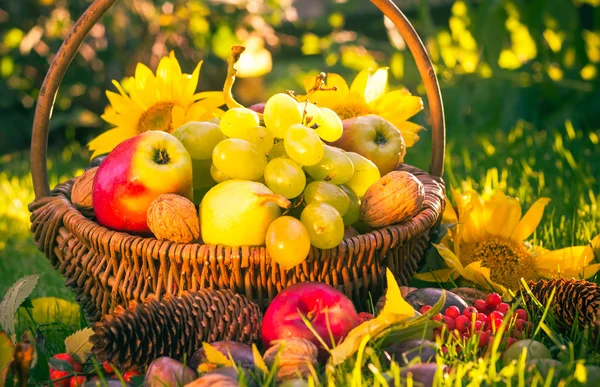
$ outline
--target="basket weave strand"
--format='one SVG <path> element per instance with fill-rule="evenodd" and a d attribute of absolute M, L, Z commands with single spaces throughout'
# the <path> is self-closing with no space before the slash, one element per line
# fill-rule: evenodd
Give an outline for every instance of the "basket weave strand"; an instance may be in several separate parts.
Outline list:
<path fill-rule="evenodd" d="M 424 184 L 426 193 L 423 207 L 419 214 L 409 221 L 344 240 L 338 247 L 328 250 L 311 249 L 308 259 L 287 272 L 269 258 L 264 247 L 232 247 L 192 244 L 180 244 L 132 235 L 110 230 L 83 216 L 69 200 L 73 180 L 58 185 L 50 196 L 39 199 L 30 204 L 32 231 L 38 247 L 67 280 L 66 284 L 75 291 L 78 302 L 82 304 L 89 320 L 96 321 L 112 307 L 125 304 L 131 300 L 142 301 L 151 295 L 159 297 L 168 294 L 182 294 L 184 290 L 195 291 L 201 289 L 231 289 L 246 296 L 264 308 L 280 290 L 294 283 L 305 281 L 321 281 L 340 289 L 353 299 L 359 309 L 366 309 L 370 298 L 377 299 L 383 291 L 386 266 L 390 268 L 401 284 L 408 284 L 429 241 L 429 233 L 441 214 L 444 202 L 444 186 L 441 180 L 411 166 L 403 165 L 401 169 L 411 172 Z"/>

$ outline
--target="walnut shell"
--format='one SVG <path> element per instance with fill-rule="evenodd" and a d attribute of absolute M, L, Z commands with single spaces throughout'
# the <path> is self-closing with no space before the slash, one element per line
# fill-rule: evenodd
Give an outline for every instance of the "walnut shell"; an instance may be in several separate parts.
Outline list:
<path fill-rule="evenodd" d="M 410 219 L 416 215 L 421 209 L 425 195 L 424 186 L 415 176 L 410 173 L 402 171 L 392 171 L 381 178 L 368 188 L 362 200 L 360 217 L 363 222 L 372 227 L 383 227 Z"/>
<path fill-rule="evenodd" d="M 199 218 L 194 204 L 186 198 L 175 194 L 164 194 L 157 197 L 150 205 L 147 212 L 147 225 L 158 240 L 167 240 L 178 243 L 190 243 L 198 240 L 200 236 Z"/>
<path fill-rule="evenodd" d="M 72 188 L 71 195 L 71 200 L 75 207 L 81 211 L 85 215 L 93 215 L 93 205 L 92 201 L 93 185 L 94 180 L 98 167 L 94 167 L 89 169 L 77 178 Z"/>
<path fill-rule="evenodd" d="M 285 380 L 294 379 L 300 374 L 304 377 L 308 376 L 311 372 L 318 364 L 317 358 L 318 354 L 318 350 L 316 346 L 308 340 L 301 338 L 287 338 L 289 339 L 278 340 L 274 341 L 274 345 L 267 349 L 263 357 L 266 363 L 270 367 L 279 355 L 279 366 L 276 379 L 280 383 Z"/>

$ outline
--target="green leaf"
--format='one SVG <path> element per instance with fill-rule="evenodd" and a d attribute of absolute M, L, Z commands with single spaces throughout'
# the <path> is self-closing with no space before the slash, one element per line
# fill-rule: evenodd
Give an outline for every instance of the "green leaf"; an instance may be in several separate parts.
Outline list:
<path fill-rule="evenodd" d="M 4 387 L 6 380 L 8 371 L 11 364 L 13 360 L 14 352 L 14 348 L 10 339 L 6 333 L 0 331 L 0 387 Z"/>
<path fill-rule="evenodd" d="M 22 278 L 12 285 L 5 295 L 0 305 L 0 325 L 5 332 L 10 335 L 13 342 L 16 342 L 15 329 L 15 321 L 14 317 L 18 308 L 32 292 L 37 284 L 40 275 L 31 275 Z"/>
<path fill-rule="evenodd" d="M 52 297 L 43 297 L 34 299 L 30 303 L 29 311 L 31 314 L 31 318 L 27 312 L 25 304 L 18 311 L 19 318 L 24 320 L 32 318 L 36 324 L 48 324 L 58 322 L 69 327 L 80 327 L 80 308 L 78 304 L 63 299 Z"/>
<path fill-rule="evenodd" d="M 89 339 L 95 332 L 90 328 L 86 328 L 76 332 L 65 339 L 66 352 L 70 354 L 75 360 L 81 363 L 84 363 L 89 355 L 93 346 Z"/>

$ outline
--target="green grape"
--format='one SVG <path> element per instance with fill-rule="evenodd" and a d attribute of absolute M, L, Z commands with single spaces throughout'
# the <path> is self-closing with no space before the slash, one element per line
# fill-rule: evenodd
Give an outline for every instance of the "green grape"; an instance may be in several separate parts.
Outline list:
<path fill-rule="evenodd" d="M 229 136 L 233 138 L 238 138 L 246 140 L 255 145 L 262 151 L 266 154 L 272 149 L 274 142 L 274 138 L 272 133 L 266 128 L 262 126 L 257 126 L 248 129 L 234 136 Z"/>
<path fill-rule="evenodd" d="M 232 179 L 216 168 L 214 164 L 211 164 L 210 169 L 210 174 L 212 178 L 216 183 L 220 183 L 227 180 Z"/>
<path fill-rule="evenodd" d="M 381 177 L 379 170 L 373 162 L 366 158 L 354 152 L 346 152 L 346 156 L 348 156 L 354 165 L 354 173 L 351 179 L 345 184 L 352 189 L 359 198 L 363 197 L 367 189 Z"/>
<path fill-rule="evenodd" d="M 218 125 L 210 122 L 189 122 L 181 126 L 171 133 L 174 136 L 183 144 L 193 160 L 211 160 L 213 150 L 216 145 L 225 138 Z"/>
<path fill-rule="evenodd" d="M 192 165 L 193 187 L 194 189 L 198 189 L 210 186 L 214 184 L 214 182 L 211 176 L 210 169 L 212 162 L 210 159 L 206 160 L 200 160 L 192 159 Z"/>
<path fill-rule="evenodd" d="M 314 181 L 307 185 L 304 191 L 304 201 L 308 204 L 320 202 L 326 203 L 332 206 L 343 216 L 348 211 L 350 204 L 350 199 L 346 193 L 339 187 L 331 183 L 320 181 Z"/>
<path fill-rule="evenodd" d="M 266 233 L 265 243 L 267 251 L 272 259 L 282 267 L 287 270 L 301 263 L 307 258 L 310 251 L 311 243 L 308 231 L 302 222 L 297 219 L 290 216 L 281 216 L 273 221 L 269 226 Z"/>
<path fill-rule="evenodd" d="M 317 134 L 325 141 L 330 142 L 336 141 L 342 137 L 343 131 L 343 125 L 341 120 L 339 116 L 332 110 L 328 108 L 321 107 L 320 110 L 321 117 L 318 128 L 316 130 Z"/>
<path fill-rule="evenodd" d="M 270 161 L 276 158 L 282 157 L 283 158 L 289 158 L 289 157 L 286 152 L 285 149 L 284 141 L 280 141 L 276 143 L 275 143 L 270 151 L 268 155 L 268 160 Z"/>
<path fill-rule="evenodd" d="M 316 164 L 322 159 L 324 152 L 324 147 L 322 142 L 314 130 L 300 124 L 296 124 L 289 127 L 285 134 L 284 142 L 285 150 L 289 157 L 303 166 L 308 166 Z"/>
<path fill-rule="evenodd" d="M 330 182 L 337 185 L 342 184 L 350 180 L 354 172 L 354 167 L 351 161 L 340 149 L 325 145 L 324 148 L 324 154 L 321 160 L 315 165 L 304 167 L 304 170 L 312 177 L 316 180 L 321 180 Z"/>
<path fill-rule="evenodd" d="M 344 234 L 344 226 L 342 218 L 338 211 L 333 207 L 326 203 L 313 203 L 306 206 L 302 212 L 300 219 L 306 228 L 310 238 L 311 244 L 316 247 L 322 249 L 330 249 L 336 247 L 343 240 Z"/>
<path fill-rule="evenodd" d="M 306 185 L 306 177 L 301 167 L 291 159 L 285 158 L 275 158 L 268 163 L 265 169 L 264 176 L 267 187 L 276 194 L 282 195 L 289 199 L 299 196 L 303 191 Z"/>
<path fill-rule="evenodd" d="M 309 127 L 313 127 L 313 125 L 320 125 L 321 121 L 321 110 L 315 104 L 308 102 L 304 101 L 302 102 L 298 102 L 298 108 L 302 115 L 302 123 Z M 304 114 L 306 111 L 306 115 Z"/>
<path fill-rule="evenodd" d="M 297 101 L 289 95 L 284 93 L 279 93 L 270 97 L 267 101 L 264 108 L 263 117 L 266 126 L 273 134 L 275 138 L 283 138 L 288 128 L 294 124 L 298 124 L 302 122 L 302 116 L 297 106 Z"/>
<path fill-rule="evenodd" d="M 266 155 L 255 145 L 246 140 L 234 138 L 229 138 L 222 141 L 214 148 L 212 161 L 217 169 L 233 179 L 241 179 L 255 181 L 260 180 L 263 176 L 267 161 Z"/>
<path fill-rule="evenodd" d="M 350 201 L 349 207 L 345 214 L 342 215 L 343 220 L 345 225 L 349 226 L 357 222 L 360 218 L 360 213 L 361 201 L 356 195 L 353 190 L 345 185 L 339 185 L 340 189 L 349 197 Z"/>
<path fill-rule="evenodd" d="M 259 115 L 251 109 L 240 107 L 235 107 L 226 111 L 220 120 L 220 128 L 223 134 L 229 137 L 238 138 L 243 135 L 245 131 L 260 125 Z"/>

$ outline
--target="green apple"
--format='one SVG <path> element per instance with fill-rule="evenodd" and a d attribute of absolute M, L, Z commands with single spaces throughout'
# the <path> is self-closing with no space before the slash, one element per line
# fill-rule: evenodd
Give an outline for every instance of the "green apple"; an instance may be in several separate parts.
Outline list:
<path fill-rule="evenodd" d="M 504 352 L 502 360 L 505 365 L 509 364 L 513 359 L 518 361 L 524 349 L 526 353 L 526 360 L 543 359 L 551 359 L 552 357 L 549 349 L 542 343 L 538 341 L 534 340 L 526 339 L 528 340 L 521 340 L 516 342 L 512 345 Z"/>

